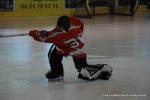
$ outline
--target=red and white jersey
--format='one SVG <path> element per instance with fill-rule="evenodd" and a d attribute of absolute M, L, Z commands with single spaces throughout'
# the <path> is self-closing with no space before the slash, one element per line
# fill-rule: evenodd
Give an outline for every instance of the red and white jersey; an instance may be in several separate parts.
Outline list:
<path fill-rule="evenodd" d="M 82 37 L 84 24 L 78 19 L 74 17 L 69 18 L 71 19 L 71 24 L 74 26 L 67 32 L 66 32 L 62 30 L 57 27 L 50 31 L 40 31 L 34 30 L 29 32 L 29 35 L 33 37 L 35 40 L 47 43 L 52 43 L 56 46 L 57 50 L 61 52 L 64 56 L 73 55 L 73 54 L 78 52 L 79 51 L 83 48 L 84 44 Z"/>

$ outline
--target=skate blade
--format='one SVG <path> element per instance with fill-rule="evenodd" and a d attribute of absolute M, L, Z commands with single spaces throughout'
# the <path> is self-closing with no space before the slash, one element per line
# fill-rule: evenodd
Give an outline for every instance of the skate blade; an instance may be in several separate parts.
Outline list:
<path fill-rule="evenodd" d="M 63 77 L 59 77 L 59 78 L 48 79 L 48 83 L 49 82 L 61 81 L 65 79 Z"/>

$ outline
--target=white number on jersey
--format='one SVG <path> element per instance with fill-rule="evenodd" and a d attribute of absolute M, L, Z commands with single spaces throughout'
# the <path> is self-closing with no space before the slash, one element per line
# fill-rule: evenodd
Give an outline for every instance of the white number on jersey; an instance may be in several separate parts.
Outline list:
<path fill-rule="evenodd" d="M 64 43 L 69 45 L 73 48 L 77 48 L 79 45 L 79 43 L 77 39 L 73 38 L 71 39 L 64 42 Z"/>

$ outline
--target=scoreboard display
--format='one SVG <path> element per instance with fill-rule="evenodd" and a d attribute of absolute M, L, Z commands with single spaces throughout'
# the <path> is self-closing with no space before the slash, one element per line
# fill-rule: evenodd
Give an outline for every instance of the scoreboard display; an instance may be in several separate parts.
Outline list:
<path fill-rule="evenodd" d="M 13 0 L 0 0 L 0 11 L 13 11 Z"/>

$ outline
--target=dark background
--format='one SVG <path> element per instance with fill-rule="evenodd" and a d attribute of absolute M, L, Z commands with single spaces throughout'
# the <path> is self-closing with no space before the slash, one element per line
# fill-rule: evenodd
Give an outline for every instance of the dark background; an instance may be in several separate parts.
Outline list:
<path fill-rule="evenodd" d="M 66 6 L 66 8 L 70 8 L 81 7 L 81 5 L 80 4 L 76 4 L 80 2 L 82 5 L 85 0 L 65 0 Z M 96 6 L 102 7 L 100 6 L 104 7 L 102 6 L 108 6 L 108 4 L 109 0 L 92 0 L 96 2 L 92 2 L 91 5 L 91 7 L 94 3 L 95 5 Z M 128 5 L 130 1 L 131 0 L 120 0 L 119 3 L 119 5 L 124 6 Z M 139 4 L 142 5 L 144 5 L 148 2 L 150 2 L 150 0 L 139 0 Z M 114 0 L 110 0 L 112 1 Z"/>

